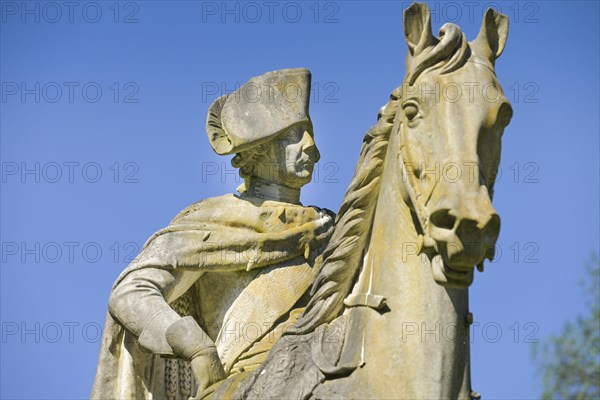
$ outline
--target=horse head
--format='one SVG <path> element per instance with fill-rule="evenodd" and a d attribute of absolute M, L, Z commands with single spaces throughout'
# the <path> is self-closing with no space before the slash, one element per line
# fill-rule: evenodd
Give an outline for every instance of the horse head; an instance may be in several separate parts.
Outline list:
<path fill-rule="evenodd" d="M 486 11 L 478 37 L 469 43 L 458 26 L 448 23 L 441 27 L 438 39 L 432 35 L 429 8 L 424 4 L 415 3 L 404 12 L 404 33 L 409 49 L 406 59 L 406 75 L 402 86 L 394 91 L 391 98 L 399 100 L 392 131 L 398 135 L 399 148 L 398 152 L 403 179 L 401 194 L 411 208 L 416 219 L 421 239 L 420 250 L 431 258 L 434 278 L 439 284 L 452 287 L 467 287 L 472 283 L 474 266 L 482 267 L 484 258 L 492 259 L 500 225 L 500 218 L 492 204 L 493 187 L 500 158 L 502 133 L 512 117 L 512 109 L 502 90 L 495 73 L 495 61 L 503 51 L 508 33 L 508 18 L 490 9 Z"/>

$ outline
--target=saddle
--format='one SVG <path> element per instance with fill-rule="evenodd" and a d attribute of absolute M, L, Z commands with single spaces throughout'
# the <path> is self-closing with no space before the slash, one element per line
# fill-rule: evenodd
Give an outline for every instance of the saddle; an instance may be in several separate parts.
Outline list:
<path fill-rule="evenodd" d="M 351 309 L 330 323 L 321 325 L 313 332 L 301 335 L 284 334 L 272 349 L 264 363 L 254 371 L 241 371 L 225 380 L 214 385 L 196 398 L 206 400 L 213 399 L 293 399 L 302 400 L 314 398 L 314 393 L 327 390 L 320 386 L 324 381 L 350 375 L 356 369 L 364 365 L 362 316 L 368 309 L 360 307 Z"/>

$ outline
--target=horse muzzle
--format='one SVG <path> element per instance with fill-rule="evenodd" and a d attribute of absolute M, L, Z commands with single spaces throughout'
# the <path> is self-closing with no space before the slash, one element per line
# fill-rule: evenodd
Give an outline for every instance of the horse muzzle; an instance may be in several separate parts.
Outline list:
<path fill-rule="evenodd" d="M 474 214 L 474 208 L 469 209 L 469 214 L 462 214 L 449 209 L 439 210 L 431 214 L 429 234 L 436 255 L 432 263 L 435 281 L 445 286 L 458 287 L 467 287 L 473 282 L 473 268 L 487 258 L 491 260 L 494 256 L 494 251 L 500 228 L 500 218 L 489 202 L 485 208 L 487 212 Z"/>

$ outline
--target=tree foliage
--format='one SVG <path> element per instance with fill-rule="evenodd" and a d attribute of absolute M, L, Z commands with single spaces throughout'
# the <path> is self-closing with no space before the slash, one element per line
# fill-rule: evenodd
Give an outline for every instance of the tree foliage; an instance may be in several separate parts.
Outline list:
<path fill-rule="evenodd" d="M 584 315 L 579 315 L 574 321 L 570 321 L 565 324 L 560 334 L 552 336 L 538 348 L 534 348 L 534 357 L 539 361 L 539 369 L 543 377 L 543 399 L 575 399 L 579 400 L 600 399 L 600 258 L 595 253 L 586 266 L 587 279 L 582 283 L 583 293 L 586 299 L 587 308 Z"/>

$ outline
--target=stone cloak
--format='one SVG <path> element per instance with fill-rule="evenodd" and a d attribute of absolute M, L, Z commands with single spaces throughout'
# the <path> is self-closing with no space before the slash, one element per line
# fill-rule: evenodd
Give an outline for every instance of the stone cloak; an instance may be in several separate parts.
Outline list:
<path fill-rule="evenodd" d="M 318 260 L 333 230 L 333 213 L 327 210 L 271 201 L 246 200 L 234 195 L 227 195 L 219 197 L 206 199 L 188 207 L 178 214 L 167 227 L 158 231 L 146 242 L 138 256 L 118 277 L 113 288 L 130 272 L 145 268 L 181 269 L 208 272 L 232 271 L 261 268 L 252 283 L 259 283 L 262 276 L 269 283 L 269 299 L 279 292 L 288 292 L 279 304 L 269 301 L 269 307 L 275 306 L 268 319 L 272 322 L 288 312 L 312 283 L 320 260 Z M 149 398 L 154 391 L 157 363 L 153 362 L 158 357 L 142 349 L 134 336 L 107 312 L 96 376 L 91 395 L 92 399 L 116 399 Z M 221 343 L 220 354 L 235 348 L 237 356 L 253 343 L 243 346 Z M 291 278 L 279 287 L 271 285 L 275 282 L 274 276 L 285 277 L 284 267 Z M 293 280 L 295 293 L 289 295 L 289 283 Z M 326 221 L 321 224 L 313 224 L 318 220 Z M 301 258 L 302 262 L 288 262 Z"/>

